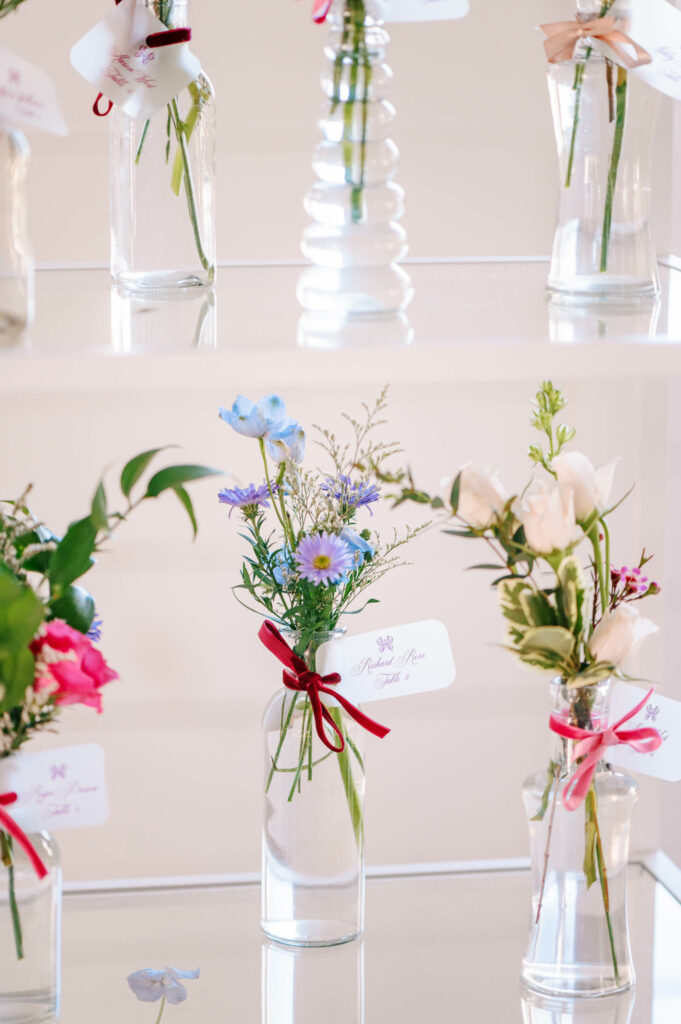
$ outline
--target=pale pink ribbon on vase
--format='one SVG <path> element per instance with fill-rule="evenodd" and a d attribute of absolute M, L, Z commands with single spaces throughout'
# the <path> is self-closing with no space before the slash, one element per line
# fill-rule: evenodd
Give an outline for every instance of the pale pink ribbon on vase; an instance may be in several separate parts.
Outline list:
<path fill-rule="evenodd" d="M 650 63 L 652 59 L 651 55 L 622 30 L 628 28 L 628 21 L 610 15 L 584 22 L 574 21 L 563 21 L 539 26 L 548 38 L 543 43 L 549 63 L 558 63 L 572 59 L 577 42 L 587 37 L 600 40 L 611 48 L 626 67 L 632 69 Z M 624 47 L 631 47 L 637 56 L 632 56 Z"/>
<path fill-rule="evenodd" d="M 596 767 L 608 747 L 623 744 L 628 745 L 640 753 L 652 753 L 661 747 L 662 739 L 657 729 L 649 727 L 641 727 L 631 730 L 622 730 L 622 726 L 636 715 L 645 705 L 654 692 L 654 687 L 647 694 L 640 703 L 613 725 L 603 730 L 598 731 L 586 730 L 568 723 L 563 717 L 555 714 L 550 717 L 550 729 L 564 738 L 578 740 L 573 752 L 575 760 L 582 759 L 575 769 L 563 792 L 563 803 L 567 810 L 573 811 L 583 802 L 590 788 Z"/>

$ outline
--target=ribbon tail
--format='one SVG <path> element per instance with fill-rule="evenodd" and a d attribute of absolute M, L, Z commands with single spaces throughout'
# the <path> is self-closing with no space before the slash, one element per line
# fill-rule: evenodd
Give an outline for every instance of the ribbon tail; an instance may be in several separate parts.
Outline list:
<path fill-rule="evenodd" d="M 28 857 L 39 879 L 43 879 L 48 874 L 47 869 L 25 832 L 21 829 L 10 815 L 0 806 L 0 826 L 21 846 Z"/>
<path fill-rule="evenodd" d="M 390 729 L 382 725 L 363 713 L 362 711 L 341 695 L 325 687 L 320 687 L 320 691 L 328 694 L 334 698 L 354 720 L 363 728 L 380 738 L 384 738 L 390 731 Z"/>
<path fill-rule="evenodd" d="M 592 782 L 596 766 L 600 756 L 600 751 L 593 751 L 576 769 L 563 791 L 563 803 L 567 811 L 575 811 L 585 799 Z"/>
<path fill-rule="evenodd" d="M 652 62 L 652 57 L 648 52 L 627 35 L 618 31 L 614 31 L 606 36 L 602 37 L 602 42 L 606 44 L 618 57 L 625 66 L 629 69 L 634 69 Z M 624 47 L 627 46 L 634 50 L 635 56 L 631 56 Z"/>
<path fill-rule="evenodd" d="M 621 726 L 633 718 L 636 714 L 640 712 L 654 693 L 656 688 L 652 687 L 641 701 L 632 709 L 619 719 L 612 729 L 615 733 L 619 732 Z"/>
<path fill-rule="evenodd" d="M 316 689 L 310 689 L 308 692 L 314 716 L 317 733 L 320 739 L 328 749 L 336 753 L 340 753 L 344 750 L 345 744 L 345 740 L 343 734 L 322 702 Z M 340 746 L 333 744 L 327 735 L 324 723 L 326 720 L 339 738 Z"/>

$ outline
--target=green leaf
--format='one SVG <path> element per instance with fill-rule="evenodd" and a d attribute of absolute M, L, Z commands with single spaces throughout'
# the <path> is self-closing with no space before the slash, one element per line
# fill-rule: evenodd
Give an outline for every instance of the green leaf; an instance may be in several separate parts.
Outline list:
<path fill-rule="evenodd" d="M 505 618 L 524 630 L 532 625 L 521 603 L 521 595 L 527 592 L 532 593 L 534 588 L 522 580 L 514 579 L 510 580 L 502 580 L 498 586 L 499 600 L 502 612 Z"/>
<path fill-rule="evenodd" d="M 28 645 L 35 635 L 44 617 L 44 606 L 32 589 L 9 575 L 2 573 L 0 577 L 0 652 L 4 655 L 15 654 Z"/>
<path fill-rule="evenodd" d="M 192 501 L 189 494 L 183 486 L 176 486 L 173 489 L 188 515 L 193 528 L 193 537 L 196 537 L 198 530 L 198 526 Z"/>
<path fill-rule="evenodd" d="M 543 592 L 529 589 L 519 593 L 519 602 L 527 620 L 533 627 L 557 625 L 557 616 L 555 610 Z"/>
<path fill-rule="evenodd" d="M 585 671 L 581 672 L 574 677 L 576 685 L 580 687 L 592 686 L 608 678 L 614 674 L 617 669 L 611 663 L 603 662 L 596 662 L 589 666 Z"/>
<path fill-rule="evenodd" d="M 108 531 L 108 524 L 107 503 L 106 494 L 101 480 L 92 499 L 91 510 L 91 519 L 97 531 Z"/>
<path fill-rule="evenodd" d="M 88 571 L 94 563 L 91 556 L 95 547 L 97 529 L 91 517 L 89 516 L 70 525 L 64 537 L 59 543 L 50 560 L 48 575 L 52 590 L 65 587 Z"/>
<path fill-rule="evenodd" d="M 526 631 L 519 649 L 521 654 L 539 652 L 556 656 L 562 660 L 567 660 L 573 652 L 576 641 L 574 635 L 568 630 L 559 626 L 542 626 L 531 628 Z"/>
<path fill-rule="evenodd" d="M 149 450 L 137 455 L 127 462 L 121 473 L 120 482 L 121 489 L 124 495 L 129 498 L 132 488 L 144 472 L 156 454 L 172 446 L 165 446 Z"/>
<path fill-rule="evenodd" d="M 178 465 L 165 468 L 157 473 L 149 480 L 145 496 L 149 498 L 157 497 L 165 490 L 175 488 L 191 481 L 206 477 L 221 475 L 221 471 L 216 470 L 206 467 L 194 465 Z"/>
<path fill-rule="evenodd" d="M 84 588 L 77 586 L 70 586 L 63 594 L 48 604 L 52 618 L 64 619 L 68 625 L 84 634 L 89 630 L 95 615 L 95 603 L 93 598 Z"/>
<path fill-rule="evenodd" d="M 33 655 L 26 646 L 18 651 L 0 656 L 0 713 L 7 711 L 21 704 L 27 689 L 33 683 L 35 670 L 35 663 Z"/>
<path fill-rule="evenodd" d="M 458 510 L 461 480 L 461 472 L 459 472 L 455 478 L 450 493 L 450 505 L 454 514 L 456 514 Z"/>
<path fill-rule="evenodd" d="M 557 572 L 557 577 L 559 585 L 556 591 L 557 606 L 564 626 L 569 629 L 577 636 L 581 636 L 584 626 L 584 607 L 586 596 L 586 582 L 580 564 L 574 556 L 568 556 L 562 560 Z"/>

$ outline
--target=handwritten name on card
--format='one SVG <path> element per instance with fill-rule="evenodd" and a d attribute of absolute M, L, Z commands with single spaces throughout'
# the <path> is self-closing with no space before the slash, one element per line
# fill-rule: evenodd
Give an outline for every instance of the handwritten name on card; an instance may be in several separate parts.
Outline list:
<path fill-rule="evenodd" d="M 95 826 L 103 823 L 108 817 L 108 803 L 106 789 L 104 752 L 98 745 L 87 744 L 34 753 L 18 753 L 0 761 L 0 793 L 16 792 L 18 800 L 7 810 L 25 832 L 47 831 L 54 832 L 69 829 Z"/>
<path fill-rule="evenodd" d="M 344 697 L 357 704 L 430 691 L 450 686 L 455 677 L 455 666 L 447 631 L 443 624 L 434 619 L 353 636 L 331 640 L 319 649 L 317 660 L 318 670 L 322 674 L 337 672 L 342 676 L 337 689 Z"/>
<path fill-rule="evenodd" d="M 652 754 L 642 754 L 624 745 L 611 748 L 606 759 L 621 768 L 668 781 L 681 781 L 681 703 L 655 693 L 640 712 L 622 728 L 633 729 L 645 726 L 657 728 L 663 740 L 661 747 Z M 611 723 L 616 722 L 643 699 L 647 691 L 628 683 L 618 682 L 614 688 L 609 719 Z"/>
<path fill-rule="evenodd" d="M 191 53 L 186 42 L 155 48 L 147 47 L 146 40 L 149 35 L 166 31 L 167 27 L 145 7 L 134 0 L 123 0 L 112 11 L 73 46 L 70 57 L 73 67 L 105 96 L 131 117 L 147 119 L 164 107 L 200 74 L 200 61 Z"/>

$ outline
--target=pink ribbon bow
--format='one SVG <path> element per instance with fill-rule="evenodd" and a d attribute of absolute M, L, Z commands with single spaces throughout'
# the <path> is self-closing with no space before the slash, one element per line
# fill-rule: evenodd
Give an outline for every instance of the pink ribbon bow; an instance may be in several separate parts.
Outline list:
<path fill-rule="evenodd" d="M 3 808 L 16 802 L 18 798 L 15 792 L 0 794 L 0 828 L 14 838 L 19 845 L 24 849 L 39 879 L 43 879 L 48 873 L 46 868 L 29 838 L 8 813 Z"/>
<path fill-rule="evenodd" d="M 623 744 L 628 745 L 640 753 L 652 753 L 662 745 L 662 739 L 658 730 L 650 727 L 644 727 L 631 730 L 624 730 L 620 728 L 641 710 L 654 692 L 653 687 L 640 703 L 613 725 L 601 731 L 591 731 L 569 724 L 559 715 L 551 715 L 549 724 L 552 731 L 565 738 L 579 741 L 574 748 L 574 759 L 584 758 L 576 767 L 572 776 L 563 791 L 563 804 L 567 810 L 573 811 L 583 802 L 589 790 L 597 764 L 608 747 Z"/>
<path fill-rule="evenodd" d="M 632 69 L 650 63 L 652 59 L 651 55 L 622 30 L 628 27 L 627 22 L 612 15 L 584 22 L 574 21 L 563 21 L 539 26 L 548 38 L 543 43 L 549 63 L 558 63 L 569 60 L 573 57 L 575 47 L 580 40 L 586 37 L 600 40 L 611 48 L 626 67 Z M 632 57 L 625 47 L 632 47 L 636 56 Z"/>

